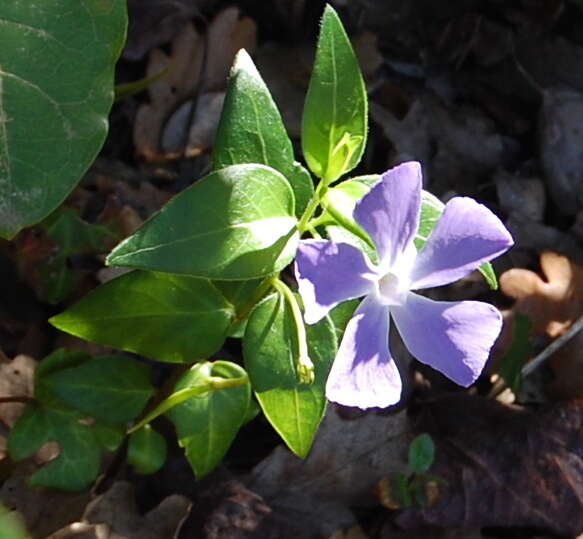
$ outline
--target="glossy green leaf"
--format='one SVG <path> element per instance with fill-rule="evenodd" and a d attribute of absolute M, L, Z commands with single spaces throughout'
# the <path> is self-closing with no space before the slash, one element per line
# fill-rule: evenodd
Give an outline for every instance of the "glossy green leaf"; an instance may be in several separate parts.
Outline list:
<path fill-rule="evenodd" d="M 22 228 L 40 221 L 55 209 L 66 197 L 93 161 L 104 141 L 107 130 L 107 117 L 113 101 L 114 66 L 124 42 L 126 23 L 126 3 L 112 0 L 28 0 L 24 1 L 3 1 L 0 7 L 0 237 L 11 238 Z"/>
<path fill-rule="evenodd" d="M 282 269 L 293 259 L 299 241 L 294 210 L 294 197 L 290 185 L 280 173 L 264 165 L 244 164 L 230 166 L 211 173 L 178 195 L 148 221 L 133 235 L 116 247 L 106 260 L 109 265 L 129 266 L 207 278 L 229 280 L 245 280 L 263 276 Z"/>
<path fill-rule="evenodd" d="M 50 319 L 51 323 L 59 329 L 88 340 L 134 352 L 162 361 L 175 362 L 191 362 L 208 357 L 222 346 L 235 313 L 233 307 L 210 280 L 137 270 L 116 278 L 97 288 L 70 309 Z"/>
<path fill-rule="evenodd" d="M 301 457 L 307 456 L 326 408 L 325 385 L 328 374 L 336 353 L 336 339 L 333 326 L 328 317 L 318 324 L 306 326 L 310 358 L 314 365 L 315 381 L 311 384 L 300 384 L 296 368 L 296 360 L 298 352 L 296 332 L 291 310 L 280 294 L 273 294 L 258 304 L 250 316 L 243 343 L 245 365 L 252 383 L 253 389 L 263 411 L 272 425 L 293 452 Z"/>
<path fill-rule="evenodd" d="M 146 475 L 155 473 L 164 465 L 167 454 L 167 448 L 165 439 L 149 425 L 146 425 L 130 435 L 128 444 L 127 459 L 128 463 L 134 468 L 137 473 Z"/>
<path fill-rule="evenodd" d="M 71 407 L 93 417 L 113 423 L 125 423 L 135 418 L 142 410 L 149 399 L 155 392 L 150 380 L 150 371 L 146 365 L 132 358 L 121 356 L 102 356 L 88 360 L 77 366 L 63 369 L 49 375 L 47 381 L 51 386 L 56 394 Z"/>
<path fill-rule="evenodd" d="M 92 426 L 87 422 L 85 416 L 73 410 L 69 410 L 43 407 L 37 404 L 29 404 L 11 431 L 8 443 L 10 456 L 15 460 L 27 459 L 46 442 L 55 441 L 59 444 L 60 452 L 59 456 L 35 472 L 30 479 L 30 484 L 34 486 L 47 486 L 69 490 L 84 490 L 96 479 L 100 464 L 100 447 L 94 435 Z"/>
<path fill-rule="evenodd" d="M 239 429 L 247 419 L 251 395 L 250 385 L 248 382 L 242 385 L 211 391 L 190 398 L 174 407 L 166 414 L 176 426 L 179 443 L 185 450 L 186 456 L 198 479 L 210 472 L 218 465 L 229 448 Z M 213 363 L 207 362 L 194 365 L 178 382 L 175 388 L 176 392 L 196 385 L 203 384 L 211 377 L 217 377 L 227 379 L 246 377 L 245 371 L 236 364 L 224 361 L 217 361 Z"/>
<path fill-rule="evenodd" d="M 417 436 L 411 443 L 409 447 L 408 458 L 408 464 L 412 471 L 419 473 L 424 473 L 430 468 L 433 463 L 435 456 L 435 445 L 432 438 L 429 434 L 424 433 Z"/>
<path fill-rule="evenodd" d="M 313 71 L 304 107 L 302 125 L 302 146 L 304 156 L 309 167 L 315 175 L 329 183 L 355 167 L 361 159 L 366 144 L 367 132 L 367 96 L 364 81 L 355 54 L 337 13 L 328 5 L 324 12 Z"/>
<path fill-rule="evenodd" d="M 230 165 L 244 163 L 260 163 L 278 170 L 289 182 L 294 192 L 296 203 L 296 216 L 301 216 L 314 191 L 312 180 L 308 172 L 295 162 L 292 144 L 288 136 L 278 109 L 268 89 L 247 52 L 242 49 L 236 56 L 231 73 L 216 138 L 213 158 L 215 170 Z"/>

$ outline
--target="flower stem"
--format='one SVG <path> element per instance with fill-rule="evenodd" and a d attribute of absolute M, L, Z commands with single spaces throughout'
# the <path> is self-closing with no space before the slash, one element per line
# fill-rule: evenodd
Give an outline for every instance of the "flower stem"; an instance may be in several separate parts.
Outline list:
<path fill-rule="evenodd" d="M 298 224 L 298 229 L 301 235 L 307 230 L 309 222 L 319 205 L 322 197 L 327 189 L 327 187 L 323 181 L 318 183 L 318 184 L 313 195 L 308 204 Z"/>
<path fill-rule="evenodd" d="M 314 380 L 314 366 L 309 356 L 306 331 L 300 308 L 293 293 L 285 283 L 278 279 L 273 279 L 272 285 L 276 290 L 282 294 L 290 307 L 296 330 L 298 345 L 298 355 L 296 367 L 300 383 L 305 384 L 311 384 Z"/>
<path fill-rule="evenodd" d="M 241 377 L 228 379 L 219 377 L 210 377 L 203 383 L 186 388 L 173 393 L 159 404 L 135 425 L 128 430 L 126 434 L 130 434 L 138 430 L 160 415 L 166 412 L 175 406 L 194 396 L 200 395 L 207 392 L 243 385 L 248 382 L 248 376 L 246 375 Z"/>

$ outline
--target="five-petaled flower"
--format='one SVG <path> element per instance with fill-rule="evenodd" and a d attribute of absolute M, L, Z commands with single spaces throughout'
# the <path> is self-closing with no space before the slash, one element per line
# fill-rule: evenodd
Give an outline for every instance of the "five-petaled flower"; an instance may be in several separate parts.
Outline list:
<path fill-rule="evenodd" d="M 348 323 L 326 385 L 326 395 L 330 401 L 362 408 L 389 406 L 399 401 L 402 385 L 400 375 L 388 347 L 389 323 L 392 318 L 406 346 L 416 359 L 431 366 L 461 386 L 470 386 L 481 373 L 493 344 L 501 329 L 501 315 L 493 305 L 476 301 L 447 302 L 431 300 L 411 291 L 448 284 L 466 275 L 484 263 L 500 255 L 513 245 L 512 237 L 498 218 L 484 206 L 467 197 L 455 197 L 448 202 L 440 219 L 422 249 L 418 253 L 413 242 L 420 220 L 422 176 L 420 164 L 409 161 L 386 172 L 381 179 L 355 207 L 354 218 L 369 235 L 376 247 L 380 264 L 374 265 L 364 253 L 349 244 L 317 239 L 302 241 L 296 259 L 296 276 L 305 308 L 304 318 L 307 324 L 316 323 L 338 304 L 350 299 L 366 296 Z"/>

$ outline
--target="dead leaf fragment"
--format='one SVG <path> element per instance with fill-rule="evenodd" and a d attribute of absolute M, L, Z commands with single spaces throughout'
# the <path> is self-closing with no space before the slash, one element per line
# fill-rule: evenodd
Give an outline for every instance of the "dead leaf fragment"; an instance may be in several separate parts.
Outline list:
<path fill-rule="evenodd" d="M 443 496 L 436 505 L 423 507 L 415 506 L 402 512 L 396 520 L 399 525 L 410 528 L 426 525 L 445 527 L 521 526 L 543 528 L 559 535 L 573 536 L 583 531 L 583 461 L 580 450 L 583 445 L 583 404 L 581 400 L 540 409 L 535 413 L 506 407 L 490 400 L 463 394 L 445 398 L 425 404 L 419 419 L 419 428 L 430 433 L 436 445 L 436 461 L 429 472 L 447 481 Z"/>
<path fill-rule="evenodd" d="M 581 93 L 570 90 L 560 90 L 555 89 L 545 91 L 543 95 L 543 103 L 539 117 L 539 137 L 541 161 L 550 195 L 562 212 L 568 215 L 575 215 L 583 206 L 583 138 L 583 97 Z"/>
<path fill-rule="evenodd" d="M 109 490 L 92 501 L 87 505 L 81 521 L 71 524 L 56 532 L 46 539 L 64 539 L 72 537 L 88 539 L 156 539 L 176 537 L 181 526 L 190 511 L 191 503 L 185 496 L 173 495 L 166 498 L 156 507 L 143 516 L 138 512 L 135 502 L 133 488 L 130 483 L 123 481 L 117 481 Z"/>

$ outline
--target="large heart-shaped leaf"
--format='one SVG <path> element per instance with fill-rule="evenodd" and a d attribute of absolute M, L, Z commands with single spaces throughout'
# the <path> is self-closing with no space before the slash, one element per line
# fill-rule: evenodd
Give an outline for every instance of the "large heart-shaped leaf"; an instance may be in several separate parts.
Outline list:
<path fill-rule="evenodd" d="M 214 279 L 244 280 L 267 275 L 285 267 L 294 257 L 299 238 L 296 228 L 297 220 L 294 215 L 294 196 L 290 185 L 280 173 L 269 167 L 257 164 L 243 164 L 226 167 L 210 174 L 179 194 L 137 231 L 114 249 L 107 259 L 107 264 L 129 266 Z"/>
<path fill-rule="evenodd" d="M 88 340 L 134 352 L 162 361 L 177 362 L 190 362 L 206 358 L 218 350 L 223 343 L 234 315 L 234 308 L 209 280 L 176 275 L 136 270 L 121 276 L 99 287 L 68 310 L 50 319 L 51 323 L 59 329 Z"/>
<path fill-rule="evenodd" d="M 366 144 L 367 132 L 367 96 L 363 78 L 355 54 L 337 13 L 328 5 L 324 12 L 314 67 L 304 107 L 302 125 L 302 146 L 305 159 L 312 172 L 329 183 L 355 167 L 361 159 Z"/>
<path fill-rule="evenodd" d="M 22 228 L 40 221 L 62 202 L 94 159 L 102 145 L 107 131 L 107 117 L 113 101 L 114 66 L 124 42 L 126 23 L 126 3 L 114 0 L 40 0 L 12 1 L 0 2 L 0 237 L 11 238 Z"/>
<path fill-rule="evenodd" d="M 292 186 L 296 201 L 296 215 L 300 217 L 313 193 L 313 184 L 309 173 L 295 161 L 292 144 L 288 136 L 278 109 L 268 89 L 248 54 L 242 49 L 236 56 L 230 77 L 216 138 L 213 158 L 216 169 L 235 164 L 246 163 L 260 163 L 270 166 L 283 174 Z"/>
<path fill-rule="evenodd" d="M 300 384 L 296 368 L 296 361 L 298 350 L 295 325 L 290 307 L 281 295 L 273 294 L 261 302 L 252 312 L 245 332 L 244 343 L 244 353 L 245 365 L 258 400 L 267 418 L 292 451 L 300 457 L 305 457 L 309 451 L 326 407 L 325 386 L 328 374 L 336 353 L 336 339 L 333 325 L 328 318 L 317 324 L 306 327 L 308 340 L 309 355 L 314 365 L 315 378 L 313 384 Z"/>

